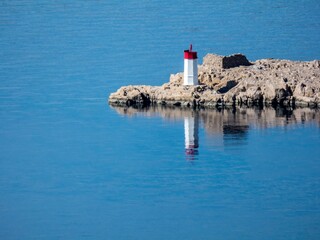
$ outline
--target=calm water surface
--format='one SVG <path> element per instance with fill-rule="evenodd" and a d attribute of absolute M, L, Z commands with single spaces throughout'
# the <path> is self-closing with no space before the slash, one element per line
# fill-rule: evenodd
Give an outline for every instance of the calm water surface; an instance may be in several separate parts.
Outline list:
<path fill-rule="evenodd" d="M 226 55 L 241 51 L 251 60 L 270 57 L 297 60 L 320 59 L 320 1 L 182 1 L 81 1 L 22 1 L 0 1 L 0 239 L 317 239 L 320 234 L 320 120 L 319 111 L 304 109 L 289 111 L 266 109 L 209 110 L 189 111 L 178 109 L 153 108 L 142 110 L 109 107 L 106 102 L 108 95 L 122 85 L 133 84 L 159 85 L 167 81 L 170 74 L 183 71 L 182 52 L 192 42 L 201 59 L 208 52 Z"/>

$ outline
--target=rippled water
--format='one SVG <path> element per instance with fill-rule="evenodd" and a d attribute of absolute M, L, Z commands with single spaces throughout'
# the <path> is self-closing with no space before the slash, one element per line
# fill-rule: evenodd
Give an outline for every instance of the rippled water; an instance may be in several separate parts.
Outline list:
<path fill-rule="evenodd" d="M 23 1 L 1 1 L 0 6 L 0 239 L 316 239 L 319 234 L 320 205 L 320 149 L 319 110 L 297 109 L 292 112 L 279 109 L 193 110 L 152 108 L 142 110 L 109 107 L 106 102 L 108 95 L 122 85 L 133 84 L 157 85 L 167 81 L 170 74 L 183 70 L 182 52 L 192 42 L 201 59 L 208 51 L 225 55 L 241 51 L 251 60 L 270 57 L 303 60 L 319 59 L 320 39 L 320 5 L 318 1 L 188 1 L 76 1 Z"/>

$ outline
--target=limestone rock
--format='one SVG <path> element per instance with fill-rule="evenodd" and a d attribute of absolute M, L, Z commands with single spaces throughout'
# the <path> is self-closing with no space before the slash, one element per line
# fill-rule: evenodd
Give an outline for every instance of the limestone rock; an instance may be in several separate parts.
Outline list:
<path fill-rule="evenodd" d="M 203 65 L 209 67 L 211 67 L 217 69 L 221 68 L 226 69 L 242 66 L 250 66 L 251 64 L 247 59 L 245 55 L 238 53 L 239 54 L 235 54 L 228 56 L 223 56 L 212 54 L 208 54 L 204 57 L 203 61 Z"/>
<path fill-rule="evenodd" d="M 250 63 L 244 55 L 240 54 L 236 54 L 229 56 L 221 56 L 213 54 L 207 54 L 203 60 L 203 64 L 198 66 L 198 72 L 199 86 L 183 86 L 183 73 L 171 74 L 170 81 L 160 86 L 130 86 L 122 87 L 116 92 L 111 94 L 109 98 L 110 104 L 117 105 L 128 105 L 146 106 L 154 104 L 182 106 L 190 107 L 199 106 L 214 107 L 226 105 L 245 105 L 247 106 L 269 104 L 284 106 L 300 106 L 320 107 L 320 61 L 316 60 L 308 62 L 295 61 L 271 59 L 262 59 Z"/>

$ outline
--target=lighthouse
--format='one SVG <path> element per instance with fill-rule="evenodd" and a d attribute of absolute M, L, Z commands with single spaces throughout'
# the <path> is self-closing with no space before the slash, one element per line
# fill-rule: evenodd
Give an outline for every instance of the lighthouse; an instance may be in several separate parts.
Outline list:
<path fill-rule="evenodd" d="M 191 43 L 189 50 L 185 50 L 184 53 L 184 85 L 198 85 L 198 75 L 197 56 L 197 52 L 192 51 L 192 45 Z"/>

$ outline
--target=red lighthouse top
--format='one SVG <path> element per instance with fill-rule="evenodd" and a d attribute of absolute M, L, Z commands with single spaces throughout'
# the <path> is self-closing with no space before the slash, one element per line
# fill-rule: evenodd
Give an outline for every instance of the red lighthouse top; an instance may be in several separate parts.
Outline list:
<path fill-rule="evenodd" d="M 189 50 L 184 50 L 184 59 L 197 59 L 197 52 L 193 52 L 192 49 L 192 44 L 190 44 L 190 46 Z"/>

